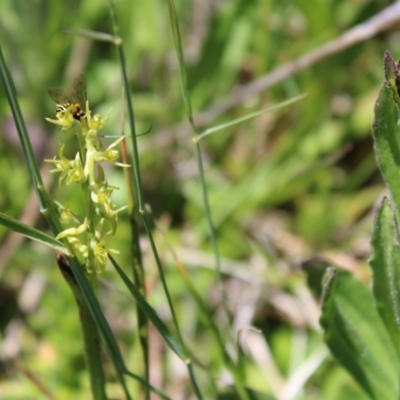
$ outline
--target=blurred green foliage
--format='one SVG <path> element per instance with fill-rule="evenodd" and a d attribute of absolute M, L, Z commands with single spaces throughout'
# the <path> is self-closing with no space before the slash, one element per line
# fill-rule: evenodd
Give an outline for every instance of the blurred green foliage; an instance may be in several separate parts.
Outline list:
<path fill-rule="evenodd" d="M 373 104 L 382 80 L 382 55 L 388 47 L 395 56 L 400 54 L 399 33 L 394 28 L 331 56 L 264 92 L 252 96 L 213 123 L 223 123 L 305 92 L 309 94 L 303 101 L 216 134 L 201 142 L 212 211 L 218 236 L 228 293 L 235 313 L 246 303 L 252 305 L 244 324 L 262 327 L 261 339 L 272 355 L 270 360 L 257 360 L 243 344 L 248 360 L 243 367 L 249 386 L 265 395 L 276 395 L 322 342 L 314 309 L 308 306 L 313 300 L 306 288 L 306 278 L 297 270 L 298 262 L 316 254 L 325 254 L 368 280 L 366 269 L 372 210 L 384 187 L 376 168 L 370 131 Z M 138 133 L 151 131 L 138 139 L 146 201 L 201 293 L 217 316 L 219 303 L 205 221 L 190 133 L 176 127 L 185 117 L 166 3 L 158 0 L 132 2 L 120 0 L 115 3 L 126 54 Z M 237 85 L 247 83 L 333 39 L 351 27 L 375 15 L 391 2 L 370 0 L 232 1 L 176 1 L 187 64 L 190 92 L 195 114 L 231 94 Z M 62 86 L 83 72 L 88 84 L 88 96 L 95 111 L 104 115 L 113 108 L 104 134 L 121 134 L 122 105 L 120 72 L 115 49 L 111 44 L 93 42 L 62 33 L 64 27 L 112 32 L 107 2 L 95 0 L 76 1 L 21 1 L 3 0 L 0 4 L 0 41 L 19 95 L 19 100 L 38 159 L 52 158 L 63 135 L 43 119 L 54 115 L 54 104 L 46 92 L 50 86 Z M 23 362 L 60 398 L 87 399 L 89 388 L 80 347 L 81 339 L 74 301 L 55 267 L 52 253 L 29 242 L 19 243 L 0 267 L 2 283 L 19 293 L 30 274 L 39 270 L 44 276 L 44 290 L 34 309 L 26 314 L 24 334 L 20 341 Z M 222 361 L 179 275 L 163 236 L 154 231 L 183 331 L 191 349 L 200 360 L 199 377 L 205 398 L 211 398 L 216 389 L 207 377 L 210 370 L 220 377 L 221 385 L 230 383 L 219 369 Z M 5 96 L 0 87 L 0 210 L 16 218 L 27 211 L 38 227 L 46 229 L 34 202 L 28 203 L 30 183 Z M 293 399 L 361 399 L 365 398 L 345 371 L 326 356 L 310 379 L 305 381 Z M 132 302 L 100 282 L 97 293 L 120 343 L 128 364 L 136 365 L 138 348 Z M 1 370 L 0 393 L 10 399 L 39 397 L 33 381 L 5 361 Z M 169 318 L 152 257 L 145 242 L 146 276 L 150 301 L 168 324 Z M 173 394 L 182 372 L 169 352 L 154 368 L 164 376 L 158 384 Z M 130 259 L 127 214 L 121 216 L 114 247 L 119 248 L 121 266 Z M 118 206 L 126 203 L 126 189 L 121 170 L 112 171 L 112 184 L 121 188 L 113 197 Z M 73 208 L 79 207 L 81 200 L 73 191 L 60 193 L 56 180 L 52 185 L 55 198 L 67 198 Z M 122 396 L 109 367 L 109 397 Z M 0 228 L 0 254 L 10 247 L 7 230 Z M 108 283 L 120 285 L 111 269 L 103 276 Z M 277 378 L 268 373 L 276 367 Z M 51 168 L 43 164 L 43 174 Z"/>

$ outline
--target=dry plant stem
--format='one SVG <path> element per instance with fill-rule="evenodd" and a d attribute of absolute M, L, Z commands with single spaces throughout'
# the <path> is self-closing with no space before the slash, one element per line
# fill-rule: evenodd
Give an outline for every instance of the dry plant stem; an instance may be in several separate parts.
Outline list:
<path fill-rule="evenodd" d="M 92 394 L 94 400 L 108 400 L 105 391 L 105 379 L 102 364 L 101 338 L 96 324 L 85 302 L 77 282 L 73 274 L 64 257 L 59 252 L 56 256 L 58 266 L 66 282 L 72 291 L 78 306 L 81 326 L 82 330 L 85 349 L 85 357 L 90 379 Z"/>
<path fill-rule="evenodd" d="M 67 82 L 72 82 L 74 78 L 78 76 L 85 70 L 92 45 L 92 41 L 86 38 L 76 37 L 73 43 L 72 50 L 69 56 L 66 68 L 65 76 Z"/>
<path fill-rule="evenodd" d="M 207 125 L 218 116 L 232 108 L 242 103 L 245 99 L 274 85 L 326 58 L 355 44 L 370 38 L 383 30 L 388 28 L 400 20 L 400 3 L 395 3 L 368 20 L 344 32 L 341 36 L 326 43 L 320 47 L 306 54 L 291 62 L 282 65 L 271 72 L 239 88 L 227 98 L 219 102 L 198 116 L 195 122 L 201 126 Z"/>
<path fill-rule="evenodd" d="M 30 370 L 24 366 L 24 364 L 17 359 L 19 358 L 13 358 L 11 361 L 15 366 L 26 378 L 32 382 L 34 386 L 36 386 L 46 399 L 51 400 L 57 400 L 57 397 L 54 396 L 41 380 L 39 377 Z"/>
<path fill-rule="evenodd" d="M 219 116 L 242 103 L 246 99 L 263 91 L 279 83 L 301 71 L 306 69 L 324 59 L 330 56 L 368 39 L 389 28 L 394 24 L 400 21 L 400 3 L 395 3 L 366 21 L 351 28 L 338 37 L 332 40 L 296 59 L 280 66 L 263 76 L 245 85 L 239 87 L 224 99 L 218 102 L 195 116 L 195 124 L 197 129 L 201 129 L 206 127 Z M 191 132 L 190 126 L 185 122 L 171 128 L 166 129 L 158 133 L 156 145 L 160 146 L 164 145 L 171 140 L 172 135 L 179 131 L 179 135 L 188 134 Z"/>

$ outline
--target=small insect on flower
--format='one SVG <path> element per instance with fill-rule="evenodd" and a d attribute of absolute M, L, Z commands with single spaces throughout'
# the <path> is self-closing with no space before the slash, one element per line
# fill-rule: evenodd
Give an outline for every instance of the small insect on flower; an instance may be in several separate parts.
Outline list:
<path fill-rule="evenodd" d="M 59 88 L 53 87 L 48 90 L 48 92 L 51 97 L 56 103 L 57 106 L 56 111 L 56 116 L 68 110 L 72 114 L 73 118 L 79 121 L 85 117 L 85 110 L 87 98 L 86 83 L 83 75 L 82 75 L 75 79 L 71 87 L 64 90 Z"/>

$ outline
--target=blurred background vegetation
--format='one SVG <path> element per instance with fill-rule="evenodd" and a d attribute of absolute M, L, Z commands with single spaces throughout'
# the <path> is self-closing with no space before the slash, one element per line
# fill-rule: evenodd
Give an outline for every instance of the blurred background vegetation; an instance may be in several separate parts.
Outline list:
<path fill-rule="evenodd" d="M 208 123 L 207 127 L 229 121 L 303 93 L 309 95 L 299 102 L 215 134 L 201 141 L 207 182 L 235 333 L 247 358 L 242 371 L 250 388 L 267 398 L 292 399 L 365 399 L 351 377 L 333 360 L 324 347 L 319 324 L 319 300 L 308 286 L 303 261 L 318 255 L 368 281 L 369 239 L 375 207 L 385 190 L 375 162 L 370 129 L 374 99 L 383 80 L 382 57 L 387 48 L 397 58 L 400 53 L 400 33 L 394 25 L 367 40 L 363 40 L 290 75 L 285 80 L 252 95 Z M 221 399 L 236 398 L 229 392 L 230 376 L 220 369 L 221 362 L 167 247 L 171 244 L 218 320 L 220 301 L 190 133 L 186 123 L 167 7 L 161 0 L 135 1 L 117 0 L 116 8 L 125 49 L 138 133 L 150 132 L 138 138 L 145 196 L 159 228 L 155 228 L 156 242 L 165 268 L 184 337 L 203 368 L 198 371 L 204 398 L 214 398 L 218 386 Z M 215 110 L 215 104 L 254 80 L 342 35 L 346 30 L 371 18 L 393 2 L 370 0 L 299 0 L 295 1 L 241 0 L 176 0 L 182 36 L 194 113 L 207 109 Z M 62 33 L 64 28 L 88 29 L 111 33 L 108 2 L 96 0 L 46 1 L 1 0 L 0 5 L 0 41 L 19 95 L 19 101 L 44 179 L 56 199 L 67 199 L 73 209 L 82 201 L 73 191 L 61 192 L 43 159 L 55 156 L 59 142 L 69 140 L 43 118 L 54 116 L 54 104 L 46 90 L 52 86 L 64 86 L 81 73 L 85 74 L 91 108 L 103 115 L 113 109 L 103 134 L 120 135 L 123 124 L 120 70 L 114 46 Z M 5 399 L 68 398 L 85 399 L 90 397 L 75 301 L 59 274 L 52 251 L 14 235 L 0 226 L 0 397 Z M 5 94 L 0 87 L 0 211 L 47 231 L 46 224 L 40 215 Z M 119 290 L 120 283 L 111 268 L 105 272 L 96 291 L 119 342 L 126 361 L 133 368 L 140 361 L 133 303 Z M 174 399 L 192 397 L 186 391 L 188 380 L 184 366 L 165 347 L 156 332 L 151 333 L 152 384 L 163 388 Z M 149 301 L 168 324 L 170 317 L 146 237 L 142 237 Z M 120 249 L 119 265 L 130 262 L 128 214 L 122 213 L 113 247 Z M 112 195 L 118 206 L 126 203 L 125 181 L 121 169 L 108 170 L 110 183 L 121 188 Z M 121 398 L 121 391 L 109 367 L 109 397 Z M 208 378 L 209 372 L 218 378 L 213 384 Z M 247 329 L 250 325 L 260 329 L 260 333 Z M 310 283 L 318 295 L 318 283 Z M 44 394 L 41 384 L 54 396 Z M 67 151 L 75 153 L 72 141 Z"/>

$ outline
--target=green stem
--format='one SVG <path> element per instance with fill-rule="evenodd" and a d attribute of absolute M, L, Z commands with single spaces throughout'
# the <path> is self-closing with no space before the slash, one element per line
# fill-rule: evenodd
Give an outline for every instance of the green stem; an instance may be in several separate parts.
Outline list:
<path fill-rule="evenodd" d="M 81 185 L 83 199 L 84 209 L 84 214 L 88 222 L 88 228 L 87 243 L 86 243 L 88 250 L 87 268 L 92 272 L 96 271 L 94 255 L 91 245 L 92 237 L 95 233 L 95 222 L 94 218 L 95 214 L 95 210 L 93 202 L 91 198 L 91 184 L 93 183 L 95 171 L 95 163 L 93 162 L 90 169 L 92 177 L 88 177 Z M 78 133 L 79 151 L 82 165 L 86 168 L 87 157 L 86 153 L 87 147 L 84 135 L 84 129 L 86 134 L 88 133 L 88 127 L 82 124 Z"/>
<path fill-rule="evenodd" d="M 227 302 L 227 296 L 225 287 L 223 283 L 219 251 L 213 222 L 209 203 L 207 187 L 205 182 L 204 171 L 202 160 L 200 147 L 199 143 L 195 143 L 195 149 L 196 159 L 198 167 L 199 179 L 201 184 L 203 200 L 204 208 L 205 213 L 208 226 L 210 243 L 213 251 L 220 290 L 222 295 L 222 304 L 228 320 L 230 319 L 230 315 L 229 308 Z"/>
<path fill-rule="evenodd" d="M 62 255 L 58 252 L 57 257 L 57 262 L 60 270 L 65 280 L 71 289 L 78 306 L 81 326 L 83 337 L 86 362 L 89 374 L 93 400 L 107 400 L 105 389 L 105 378 L 104 376 L 101 346 L 101 338 L 96 324 L 88 307 L 87 306 L 77 282 L 70 268 Z"/>
<path fill-rule="evenodd" d="M 142 257 L 139 240 L 139 234 L 138 219 L 134 217 L 134 211 L 133 209 L 130 217 L 131 239 L 131 246 L 133 269 L 133 279 L 138 289 L 145 299 L 146 298 L 145 281 L 145 275 L 143 266 Z M 137 307 L 137 317 L 139 332 L 139 338 L 143 354 L 144 368 L 144 376 L 149 383 L 150 377 L 149 343 L 149 325 L 147 316 L 140 307 Z M 150 399 L 150 394 L 148 390 L 146 390 L 146 398 Z"/>
<path fill-rule="evenodd" d="M 121 43 L 116 43 L 116 47 L 120 61 L 121 71 L 126 97 L 129 123 L 132 137 L 133 165 L 133 170 L 135 183 L 134 198 L 134 207 L 132 207 L 130 216 L 132 264 L 132 270 L 134 281 L 142 295 L 146 298 L 145 279 L 145 275 L 142 260 L 142 256 L 139 242 L 138 217 L 144 210 L 144 201 L 143 197 L 139 158 L 135 124 L 134 112 L 127 75 L 124 51 Z M 148 318 L 138 305 L 136 308 L 139 333 L 140 343 L 142 349 L 144 366 L 144 373 L 146 381 L 149 382 L 150 378 L 149 339 L 149 333 Z M 110 0 L 110 11 L 114 34 L 117 36 L 119 29 L 113 0 Z M 145 386 L 145 396 L 146 400 L 150 400 L 150 390 Z"/>
<path fill-rule="evenodd" d="M 135 127 L 134 114 L 127 73 L 126 68 L 125 56 L 122 41 L 116 45 L 120 62 L 122 76 L 126 95 L 128 115 L 131 131 L 131 135 L 133 166 L 134 175 L 135 179 L 136 209 L 141 215 L 143 224 L 150 242 L 152 250 L 154 256 L 161 281 L 172 316 L 177 333 L 179 341 L 185 354 L 185 360 L 187 357 L 187 352 L 180 330 L 178 322 L 167 285 L 161 263 L 151 230 L 144 204 L 143 188 L 141 178 L 139 156 L 136 132 Z M 195 376 L 190 363 L 188 365 L 189 373 L 194 390 L 198 399 L 202 399 L 201 393 L 197 384 Z M 118 25 L 113 0 L 109 0 L 111 8 L 111 15 L 114 33 L 115 36 L 118 36 Z M 135 210 L 133 210 L 131 215 L 135 216 Z M 148 391 L 146 396 L 149 396 Z"/>
<path fill-rule="evenodd" d="M 195 151 L 198 168 L 199 178 L 201 184 L 204 207 L 207 222 L 209 230 L 210 241 L 215 260 L 215 266 L 222 296 L 222 304 L 227 317 L 228 322 L 230 322 L 230 315 L 229 308 L 227 304 L 227 297 L 226 290 L 223 283 L 221 269 L 219 251 L 209 203 L 207 187 L 205 180 L 200 148 L 197 139 L 198 133 L 194 124 L 194 121 L 191 102 L 188 89 L 187 79 L 187 75 L 183 53 L 182 44 L 178 20 L 174 2 L 173 0 L 168 0 L 169 15 L 170 15 L 172 31 L 178 60 L 181 84 L 182 93 L 187 117 L 192 128 L 193 140 L 195 144 Z"/>

